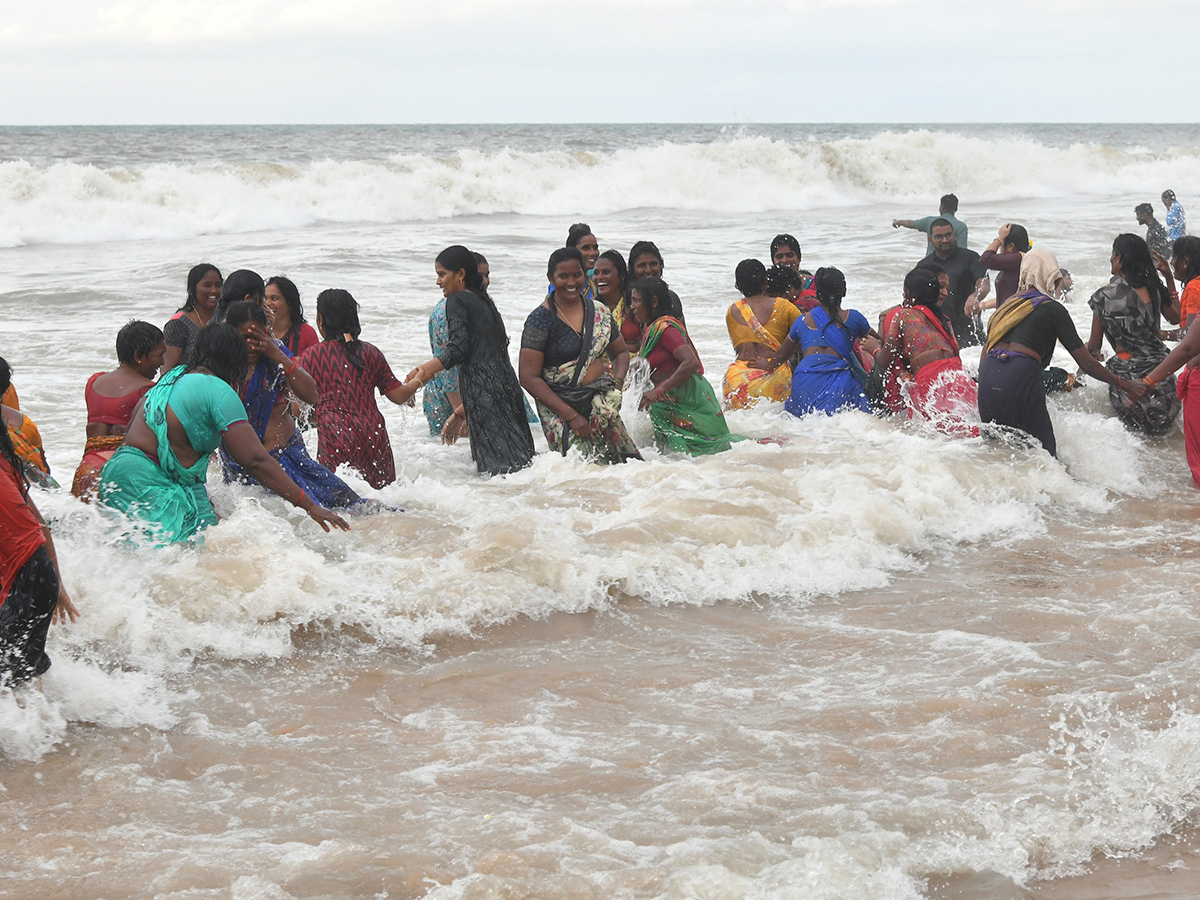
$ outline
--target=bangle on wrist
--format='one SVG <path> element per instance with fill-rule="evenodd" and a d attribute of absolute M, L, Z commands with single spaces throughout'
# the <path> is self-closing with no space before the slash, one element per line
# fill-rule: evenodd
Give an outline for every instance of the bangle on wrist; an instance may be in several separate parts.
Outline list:
<path fill-rule="evenodd" d="M 462 407 L 454 409 L 454 415 L 465 420 L 465 413 Z"/>
<path fill-rule="evenodd" d="M 1151 380 L 1150 376 L 1146 376 L 1142 379 L 1149 387 L 1153 388 L 1157 386 L 1159 382 Z"/>
<path fill-rule="evenodd" d="M 303 508 L 303 504 L 307 496 L 306 492 L 302 488 L 299 498 L 294 502 L 294 506 L 298 508 Z"/>
<path fill-rule="evenodd" d="M 294 356 L 291 360 L 291 368 L 285 368 L 284 371 L 285 377 L 290 377 L 299 367 L 298 361 L 297 361 Z"/>

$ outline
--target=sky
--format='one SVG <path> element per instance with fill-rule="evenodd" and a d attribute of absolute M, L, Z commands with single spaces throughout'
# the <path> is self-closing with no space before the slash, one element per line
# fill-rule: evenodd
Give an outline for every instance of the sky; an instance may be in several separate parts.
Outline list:
<path fill-rule="evenodd" d="M 816 122 L 1195 122 L 1200 116 L 1195 89 L 1171 89 L 1197 77 L 1190 42 L 1200 26 L 1200 0 L 957 0 L 657 0 L 595 0 L 573 4 L 541 0 L 123 0 L 46 0 L 40 3 L 7 3 L 0 24 L 0 125 L 285 123 Z"/>

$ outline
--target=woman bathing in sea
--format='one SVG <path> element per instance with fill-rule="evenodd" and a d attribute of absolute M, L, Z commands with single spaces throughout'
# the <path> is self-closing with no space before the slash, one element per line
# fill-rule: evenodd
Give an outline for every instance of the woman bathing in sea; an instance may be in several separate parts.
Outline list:
<path fill-rule="evenodd" d="M 96 373 L 86 382 L 84 394 L 87 411 L 86 442 L 83 457 L 75 473 L 71 493 L 87 502 L 94 492 L 104 465 L 122 444 L 131 418 L 142 397 L 153 387 L 155 378 L 163 364 L 166 348 L 163 332 L 148 322 L 132 321 L 121 328 L 116 339 L 116 351 L 119 364 L 113 371 Z"/>
<path fill-rule="evenodd" d="M 767 293 L 767 270 L 759 260 L 749 259 L 739 263 L 735 271 L 735 285 L 743 297 L 729 307 L 726 316 L 726 325 L 737 359 L 728 367 L 723 380 L 723 395 L 732 408 L 751 407 L 761 399 L 782 402 L 790 397 L 792 370 L 786 362 L 772 370 L 767 367 L 773 354 L 779 350 L 801 312 L 787 299 Z"/>
<path fill-rule="evenodd" d="M 203 263 L 193 267 L 188 273 L 185 303 L 164 326 L 162 330 L 166 346 L 161 370 L 163 374 L 178 365 L 191 349 L 198 332 L 213 319 L 222 290 L 223 282 L 220 270 L 212 264 Z"/>

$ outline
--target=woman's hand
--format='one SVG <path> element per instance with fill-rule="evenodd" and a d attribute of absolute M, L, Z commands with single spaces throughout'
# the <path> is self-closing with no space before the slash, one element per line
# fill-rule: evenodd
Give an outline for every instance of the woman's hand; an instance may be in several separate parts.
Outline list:
<path fill-rule="evenodd" d="M 1007 242 L 1007 238 L 1012 228 L 1012 223 L 1003 224 L 998 231 L 998 239 L 1001 243 L 1001 246 Z"/>
<path fill-rule="evenodd" d="M 467 433 L 466 420 L 455 413 L 448 419 L 443 427 L 441 435 L 442 442 L 448 445 L 452 445 L 461 437 Z"/>
<path fill-rule="evenodd" d="M 60 579 L 60 587 L 58 599 L 52 615 L 52 622 L 55 624 L 66 624 L 68 620 L 72 623 L 78 622 L 79 614 Z"/>
<path fill-rule="evenodd" d="M 422 384 L 426 383 L 429 379 L 425 377 L 422 370 L 422 366 L 418 366 L 408 373 L 404 380 L 406 384 L 415 380 L 419 380 Z"/>
<path fill-rule="evenodd" d="M 567 420 L 567 423 L 576 437 L 583 439 L 590 438 L 593 434 L 593 430 L 589 419 L 576 411 L 574 416 Z"/>
<path fill-rule="evenodd" d="M 654 387 L 649 390 L 644 392 L 639 402 L 639 410 L 647 410 L 651 405 L 661 399 L 660 393 L 658 387 Z"/>
<path fill-rule="evenodd" d="M 1150 385 L 1144 380 L 1130 380 L 1119 378 L 1117 387 L 1119 392 L 1128 396 L 1134 401 L 1138 401 L 1145 397 L 1152 389 Z"/>
<path fill-rule="evenodd" d="M 251 334 L 246 337 L 246 342 L 249 350 L 266 358 L 275 363 L 283 365 L 287 363 L 288 359 L 278 344 L 259 323 L 252 323 Z"/>
<path fill-rule="evenodd" d="M 1173 283 L 1174 279 L 1173 273 L 1168 261 L 1158 251 L 1152 251 L 1152 256 L 1155 268 Z"/>
<path fill-rule="evenodd" d="M 860 339 L 860 346 L 863 351 L 872 356 L 882 347 L 881 342 L 876 338 L 868 335 Z"/>
<path fill-rule="evenodd" d="M 305 511 L 310 518 L 319 524 L 326 533 L 330 532 L 330 524 L 342 531 L 349 531 L 350 527 L 344 519 L 335 513 L 329 510 L 319 506 L 314 503 L 309 507 Z"/>

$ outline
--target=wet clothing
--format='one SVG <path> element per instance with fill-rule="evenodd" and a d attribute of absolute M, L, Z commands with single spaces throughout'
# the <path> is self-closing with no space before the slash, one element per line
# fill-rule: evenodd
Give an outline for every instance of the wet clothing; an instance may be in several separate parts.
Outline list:
<path fill-rule="evenodd" d="M 975 346 L 981 343 L 984 332 L 982 321 L 978 313 L 972 316 L 965 315 L 964 308 L 967 299 L 975 290 L 977 281 L 988 273 L 980 261 L 979 255 L 959 246 L 944 261 L 932 253 L 917 264 L 938 264 L 947 274 L 949 281 L 947 297 L 941 308 L 950 320 L 956 337 L 961 347 Z"/>
<path fill-rule="evenodd" d="M 157 453 L 153 457 L 127 444 L 118 449 L 102 470 L 98 492 L 101 503 L 142 521 L 150 537 L 158 544 L 191 541 L 203 530 L 218 521 L 205 488 L 210 453 L 220 445 L 224 432 L 233 425 L 248 420 L 241 399 L 229 385 L 214 375 L 187 371 L 182 365 L 165 374 L 146 396 L 143 417 L 157 440 Z M 170 446 L 166 412 L 169 407 L 184 429 L 189 443 L 200 456 L 194 464 L 184 467 Z"/>
<path fill-rule="evenodd" d="M 1171 253 L 1171 243 L 1163 226 L 1156 220 L 1152 220 L 1147 227 L 1146 243 L 1152 252 L 1157 252 L 1169 260 Z"/>
<path fill-rule="evenodd" d="M 660 450 L 682 452 L 692 455 L 710 455 L 727 450 L 733 442 L 743 440 L 742 436 L 730 434 L 719 403 L 711 386 L 703 376 L 703 367 L 684 382 L 650 405 L 649 414 L 654 428 L 656 443 Z M 680 365 L 673 352 L 687 345 L 700 360 L 682 321 L 672 316 L 662 316 L 648 326 L 640 353 L 654 373 L 668 375 Z"/>
<path fill-rule="evenodd" d="M 2 603 L 12 585 L 18 571 L 38 547 L 45 543 L 45 536 L 40 522 L 27 500 L 19 480 L 20 474 L 16 472 L 6 459 L 0 456 L 0 603 Z"/>
<path fill-rule="evenodd" d="M 373 488 L 381 488 L 396 480 L 394 455 L 385 423 L 374 395 L 375 390 L 384 395 L 400 385 L 381 351 L 369 343 L 355 341 L 362 367 L 355 366 L 350 355 L 350 346 L 339 339 L 330 339 L 310 348 L 299 356 L 299 362 L 314 379 L 320 393 L 315 413 L 319 436 L 317 461 L 333 473 L 343 462 L 357 470 Z"/>
<path fill-rule="evenodd" d="M 105 373 L 101 372 L 91 376 L 85 386 L 85 401 L 87 408 L 88 424 L 103 424 L 127 428 L 134 411 L 144 395 L 153 387 L 153 383 L 149 383 L 126 395 L 114 398 L 104 397 L 94 391 L 94 381 Z M 103 466 L 124 442 L 124 434 L 91 437 L 86 439 L 84 453 L 73 478 L 71 491 L 73 495 L 87 501 L 95 491 Z"/>
<path fill-rule="evenodd" d="M 423 411 L 429 425 L 431 435 L 440 435 L 446 422 L 454 412 L 447 393 L 460 393 L 457 369 L 442 369 L 424 385 L 422 399 Z M 448 327 L 446 317 L 446 298 L 438 301 L 430 315 L 428 325 L 431 352 L 437 356 L 444 348 L 448 338 Z"/>
<path fill-rule="evenodd" d="M 302 323 L 298 329 L 293 328 L 279 339 L 281 344 L 287 349 L 292 356 L 298 356 L 311 347 L 320 343 L 320 339 L 315 329 L 307 323 Z"/>
<path fill-rule="evenodd" d="M 995 297 L 999 305 L 1016 293 L 1019 281 L 1019 275 L 1024 256 L 1020 252 L 1008 253 L 999 253 L 989 250 L 980 255 L 980 263 L 988 270 L 999 272 L 994 281 L 994 287 Z"/>
<path fill-rule="evenodd" d="M 1089 304 L 1100 321 L 1107 339 L 1114 348 L 1122 348 L 1106 361 L 1106 366 L 1114 375 L 1130 380 L 1140 380 L 1159 365 L 1169 352 L 1161 337 L 1161 298 L 1151 285 L 1151 303 L 1143 303 L 1132 286 L 1118 277 L 1091 296 Z M 1110 403 L 1125 426 L 1152 436 L 1164 434 L 1171 426 L 1181 407 L 1176 391 L 1175 376 L 1171 375 L 1156 386 L 1141 400 L 1133 401 L 1110 385 L 1109 389 Z"/>
<path fill-rule="evenodd" d="M 46 638 L 60 591 L 59 577 L 45 546 L 39 546 L 19 570 L 0 610 L 0 686 L 22 684 L 43 674 L 52 663 L 45 652 Z"/>
<path fill-rule="evenodd" d="M 1177 376 L 1177 395 L 1182 404 L 1186 459 L 1195 483 L 1200 487 L 1200 370 L 1186 367 Z"/>
<path fill-rule="evenodd" d="M 798 308 L 784 298 L 776 298 L 768 321 L 760 324 L 747 300 L 738 300 L 727 310 L 726 323 L 731 342 L 735 350 L 739 345 L 756 343 L 764 345 L 773 353 L 779 350 L 794 323 L 802 314 Z M 726 400 L 732 408 L 745 408 L 753 405 L 761 399 L 783 402 L 790 396 L 792 371 L 789 365 L 783 364 L 771 372 L 754 367 L 738 358 L 727 369 L 723 382 L 723 392 Z"/>
<path fill-rule="evenodd" d="M 1172 204 L 1165 217 L 1165 223 L 1167 235 L 1170 241 L 1173 242 L 1186 234 L 1186 221 L 1185 212 L 1181 204 L 1176 199 Z"/>
<path fill-rule="evenodd" d="M 1187 282 L 1182 289 L 1179 300 L 1181 309 L 1180 322 L 1180 327 L 1186 329 L 1188 325 L 1188 317 L 1200 315 L 1200 277 L 1194 277 Z"/>
<path fill-rule="evenodd" d="M 167 346 L 180 349 L 181 353 L 180 361 L 185 361 L 194 344 L 199 331 L 199 327 L 184 310 L 180 310 L 164 325 L 163 330 L 164 340 Z"/>
<path fill-rule="evenodd" d="M 284 446 L 270 451 L 271 455 L 292 479 L 317 505 L 330 509 L 350 506 L 363 502 L 361 497 L 327 468 L 312 460 L 297 428 Z M 250 378 L 240 392 L 248 419 L 260 441 L 264 440 L 274 410 L 289 405 L 291 394 L 282 367 L 264 357 L 260 357 Z M 227 483 L 235 481 L 251 485 L 260 485 L 222 446 L 220 450 L 224 479 Z M 282 342 L 278 342 L 286 358 L 292 355 Z"/>
<path fill-rule="evenodd" d="M 525 410 L 524 396 L 509 357 L 502 324 L 493 306 L 472 291 L 459 291 L 446 298 L 447 336 L 446 347 L 436 355 L 445 369 L 457 367 L 461 394 L 469 432 L 472 457 L 481 473 L 492 475 L 511 473 L 531 464 L 535 449 Z"/>
<path fill-rule="evenodd" d="M 584 297 L 583 334 L 577 332 L 545 306 L 538 305 L 527 317 L 521 340 L 522 349 L 531 349 L 543 353 L 541 376 L 551 390 L 588 421 L 593 433 L 587 439 L 576 436 L 568 423 L 550 408 L 538 401 L 538 413 L 550 450 L 565 455 L 570 446 L 576 446 L 587 460 L 603 464 L 613 464 L 641 458 L 620 417 L 622 390 L 610 372 L 605 372 L 587 385 L 578 382 L 593 363 L 604 358 L 605 351 L 618 335 L 616 324 L 608 307 Z"/>
<path fill-rule="evenodd" d="M 1024 431 L 1038 440 L 1052 456 L 1056 456 L 1056 441 L 1052 423 L 1046 405 L 1046 397 L 1040 362 L 1027 356 L 993 349 L 981 362 L 978 383 L 978 399 L 980 416 L 983 422 L 1003 425 Z"/>
<path fill-rule="evenodd" d="M 90 377 L 85 386 L 85 401 L 87 408 L 87 424 L 103 424 L 127 427 L 137 405 L 146 392 L 152 388 L 154 383 L 149 383 L 140 388 L 121 397 L 104 397 L 94 391 L 94 383 L 105 372 L 97 372 Z"/>
<path fill-rule="evenodd" d="M 855 373 L 851 359 L 855 357 L 854 342 L 870 332 L 870 324 L 857 310 L 850 310 L 844 326 L 831 320 L 826 310 L 819 306 L 805 315 L 811 318 L 815 327 L 810 328 L 803 315 L 791 327 L 790 337 L 803 351 L 816 346 L 832 348 L 837 355 L 817 351 L 801 358 L 794 371 L 791 393 L 785 405 L 786 410 L 797 417 L 818 411 L 831 415 L 844 409 L 853 408 L 868 412 L 871 408 L 863 387 Z"/>
<path fill-rule="evenodd" d="M 1022 344 L 1037 352 L 1044 367 L 1049 365 L 1060 340 L 1067 352 L 1073 352 L 1083 346 L 1083 342 L 1068 311 L 1060 302 L 1054 301 L 1035 291 L 1023 293 L 1019 299 L 1029 297 L 1032 304 L 1040 298 L 1044 298 L 1028 312 L 1026 316 L 998 337 L 997 341 Z M 990 327 L 988 337 L 990 344 L 993 335 Z"/>

